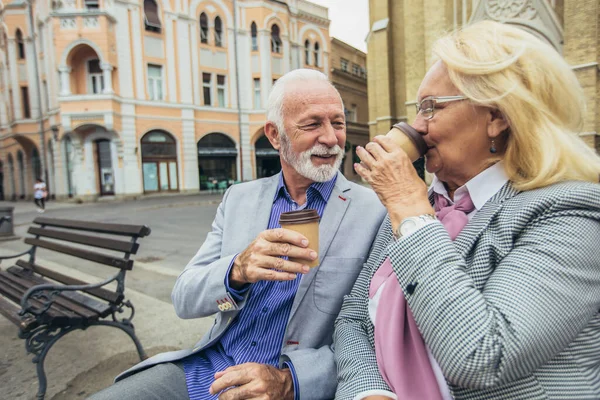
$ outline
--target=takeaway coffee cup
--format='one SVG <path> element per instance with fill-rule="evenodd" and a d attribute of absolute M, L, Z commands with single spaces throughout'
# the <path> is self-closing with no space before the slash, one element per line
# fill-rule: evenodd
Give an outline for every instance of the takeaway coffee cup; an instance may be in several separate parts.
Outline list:
<path fill-rule="evenodd" d="M 404 122 L 400 122 L 400 123 L 393 125 L 392 129 L 385 135 L 395 141 L 407 154 L 412 162 L 414 162 L 426 154 L 428 147 L 423 138 L 413 127 Z"/>
<path fill-rule="evenodd" d="M 316 210 L 312 209 L 307 209 L 303 210 L 282 213 L 280 216 L 279 222 L 282 228 L 293 230 L 305 236 L 308 240 L 308 247 L 318 253 L 319 249 L 319 222 L 320 218 Z M 289 260 L 307 265 L 310 267 L 316 267 L 319 263 L 318 258 L 311 262 L 311 261 L 303 259 L 291 258 Z"/>

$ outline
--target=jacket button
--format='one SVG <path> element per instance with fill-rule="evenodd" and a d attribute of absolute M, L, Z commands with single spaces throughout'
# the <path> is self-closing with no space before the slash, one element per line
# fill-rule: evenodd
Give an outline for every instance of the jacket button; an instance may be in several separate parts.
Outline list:
<path fill-rule="evenodd" d="M 410 295 L 412 295 L 413 294 L 418 283 L 411 283 L 406 286 L 406 292 Z"/>

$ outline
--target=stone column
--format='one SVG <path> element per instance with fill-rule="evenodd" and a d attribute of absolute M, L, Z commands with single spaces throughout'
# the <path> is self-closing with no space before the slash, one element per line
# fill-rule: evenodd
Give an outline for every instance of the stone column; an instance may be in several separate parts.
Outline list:
<path fill-rule="evenodd" d="M 199 190 L 198 152 L 195 134 L 195 129 L 194 110 L 192 109 L 183 108 L 181 111 L 182 125 L 182 149 L 180 162 L 182 166 L 180 169 L 183 176 L 179 178 L 181 184 L 179 189 L 182 191 L 195 191 Z"/>
<path fill-rule="evenodd" d="M 103 74 L 104 86 L 103 93 L 106 94 L 110 94 L 114 93 L 113 89 L 112 80 L 112 72 L 113 68 L 111 64 L 107 63 L 101 63 L 100 67 L 101 67 Z"/>
<path fill-rule="evenodd" d="M 70 72 L 73 69 L 67 66 L 61 66 L 60 68 L 59 66 L 60 77 L 61 87 L 60 96 L 68 96 L 71 94 L 70 89 Z"/>

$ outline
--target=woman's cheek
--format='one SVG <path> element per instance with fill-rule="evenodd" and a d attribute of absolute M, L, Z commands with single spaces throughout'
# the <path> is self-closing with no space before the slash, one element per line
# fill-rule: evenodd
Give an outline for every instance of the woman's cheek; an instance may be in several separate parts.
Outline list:
<path fill-rule="evenodd" d="M 431 148 L 427 154 L 426 153 L 425 167 L 428 173 L 436 173 L 442 168 L 443 164 L 440 154 L 436 148 Z"/>

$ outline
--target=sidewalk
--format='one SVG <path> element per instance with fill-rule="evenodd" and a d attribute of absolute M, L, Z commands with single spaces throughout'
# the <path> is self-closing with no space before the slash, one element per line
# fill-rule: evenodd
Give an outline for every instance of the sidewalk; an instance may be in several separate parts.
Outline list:
<path fill-rule="evenodd" d="M 111 384 L 114 376 L 138 362 L 134 344 L 126 334 L 118 329 L 110 327 L 92 327 L 85 331 L 75 331 L 60 339 L 52 348 L 46 358 L 45 365 L 48 381 L 46 399 L 59 400 L 82 399 Z M 136 312 L 133 321 L 138 337 L 149 356 L 165 351 L 192 347 L 212 325 L 212 318 L 192 320 L 181 320 L 176 316 L 171 304 L 128 288 L 124 292 L 134 305 Z M 0 359 L 1 398 L 10 399 L 35 399 L 38 387 L 36 365 L 32 363 L 32 355 L 28 355 L 25 350 L 25 342 L 17 337 L 17 327 L 0 315 L 0 348 L 3 349 Z M 80 271 L 38 258 L 39 263 L 71 276 L 92 283 L 100 280 Z M 153 268 L 136 262 L 134 268 L 153 270 Z M 8 259 L 0 266 L 3 270 L 13 264 Z M 6 249 L 0 249 L 0 255 L 6 255 L 11 252 Z M 23 204 L 19 211 L 27 209 L 27 205 Z M 153 273 L 160 274 L 155 269 Z"/>

